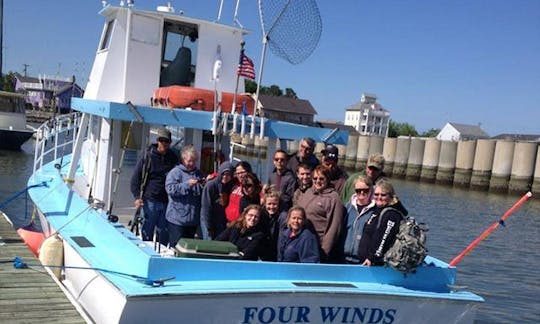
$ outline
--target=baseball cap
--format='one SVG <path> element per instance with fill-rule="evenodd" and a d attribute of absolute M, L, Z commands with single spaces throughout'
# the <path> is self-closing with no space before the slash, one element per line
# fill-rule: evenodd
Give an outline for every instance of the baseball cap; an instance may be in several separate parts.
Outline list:
<path fill-rule="evenodd" d="M 329 144 L 320 152 L 322 153 L 324 157 L 331 159 L 337 160 L 338 158 L 338 148 L 335 146 L 331 144 Z"/>
<path fill-rule="evenodd" d="M 159 138 L 165 138 L 171 140 L 171 132 L 166 128 L 159 128 L 157 131 L 157 138 L 159 141 Z"/>
<path fill-rule="evenodd" d="M 383 170 L 384 168 L 385 159 L 384 158 L 381 154 L 374 154 L 369 157 L 367 165 L 369 167 L 374 167 L 380 170 Z"/>

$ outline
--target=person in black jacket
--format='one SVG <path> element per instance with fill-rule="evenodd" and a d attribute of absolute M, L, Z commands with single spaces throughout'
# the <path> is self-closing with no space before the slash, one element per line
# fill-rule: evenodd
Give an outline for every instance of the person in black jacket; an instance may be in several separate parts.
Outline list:
<path fill-rule="evenodd" d="M 261 209 L 260 205 L 249 205 L 237 220 L 215 239 L 219 241 L 228 241 L 236 245 L 240 254 L 242 259 L 247 260 L 258 260 L 261 253 L 261 243 L 265 236 L 259 225 Z"/>
<path fill-rule="evenodd" d="M 154 232 L 157 227 L 159 234 L 159 242 L 164 245 L 168 245 L 167 223 L 165 216 L 168 199 L 167 193 L 165 189 L 165 182 L 168 172 L 177 165 L 179 161 L 178 157 L 170 150 L 171 134 L 166 128 L 160 128 L 158 131 L 157 143 L 150 146 L 146 151 L 142 158 L 138 161 L 131 179 L 130 190 L 135 200 L 134 204 L 136 209 L 142 208 L 143 214 L 143 221 L 141 233 L 143 241 L 152 241 L 154 237 Z"/>
<path fill-rule="evenodd" d="M 279 233 L 281 229 L 285 226 L 287 215 L 287 210 L 282 210 L 280 202 L 280 193 L 276 190 L 274 186 L 271 186 L 265 190 L 262 207 L 261 218 L 261 226 L 265 234 L 265 237 L 263 245 L 263 249 L 261 258 L 266 261 L 277 261 L 277 248 Z"/>
<path fill-rule="evenodd" d="M 375 205 L 373 213 L 365 223 L 359 245 L 358 259 L 363 260 L 362 265 L 368 266 L 375 265 L 384 265 L 384 255 L 393 244 L 399 231 L 400 222 L 403 218 L 403 214 L 400 209 L 402 205 L 399 202 L 392 185 L 387 179 L 381 179 L 375 185 L 373 196 L 375 201 Z"/>
<path fill-rule="evenodd" d="M 229 162 L 224 162 L 219 167 L 217 176 L 209 181 L 204 185 L 201 200 L 200 227 L 202 238 L 206 240 L 211 240 L 213 239 L 225 230 L 227 222 L 225 210 L 229 204 L 231 192 L 234 184 L 233 177 L 233 165 Z"/>

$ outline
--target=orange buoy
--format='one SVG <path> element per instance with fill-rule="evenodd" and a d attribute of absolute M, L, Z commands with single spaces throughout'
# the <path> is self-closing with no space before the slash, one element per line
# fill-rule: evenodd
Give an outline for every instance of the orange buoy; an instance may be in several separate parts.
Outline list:
<path fill-rule="evenodd" d="M 155 90 L 152 100 L 153 106 L 167 107 L 172 108 L 190 108 L 194 110 L 210 111 L 214 111 L 214 91 L 205 89 L 174 85 L 175 86 L 161 87 Z M 254 99 L 248 94 L 237 94 L 236 103 L 236 113 L 242 113 L 242 109 L 244 102 L 246 106 L 247 114 L 252 114 L 254 107 Z M 234 98 L 234 93 L 226 92 L 222 92 L 221 110 L 222 112 L 231 113 L 231 110 Z"/>
<path fill-rule="evenodd" d="M 34 227 L 33 224 L 29 224 L 16 230 L 18 234 L 28 247 L 33 254 L 38 258 L 39 253 L 38 251 L 41 245 L 45 238 L 45 235 L 39 230 Z"/>

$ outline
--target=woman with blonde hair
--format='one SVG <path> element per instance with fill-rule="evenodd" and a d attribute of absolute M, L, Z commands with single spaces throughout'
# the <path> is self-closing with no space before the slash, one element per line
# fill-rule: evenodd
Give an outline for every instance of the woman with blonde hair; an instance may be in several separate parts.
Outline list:
<path fill-rule="evenodd" d="M 276 190 L 275 186 L 271 185 L 265 187 L 262 205 L 261 222 L 262 229 L 265 234 L 264 245 L 262 259 L 268 261 L 276 261 L 277 257 L 277 248 L 279 233 L 285 224 L 287 216 L 287 211 L 282 208 L 282 204 L 280 201 L 280 192 Z"/>
<path fill-rule="evenodd" d="M 284 262 L 317 263 L 320 261 L 319 246 L 317 236 L 307 228 L 307 220 L 305 211 L 302 207 L 294 206 L 289 210 L 286 222 L 287 223 L 286 227 L 280 233 L 278 244 L 278 254 L 277 261 Z"/>
<path fill-rule="evenodd" d="M 400 222 L 403 218 L 403 213 L 400 209 L 401 205 L 392 184 L 386 179 L 380 179 L 375 185 L 373 195 L 375 203 L 373 213 L 367 221 L 364 226 L 361 239 L 359 245 L 359 258 L 364 266 L 378 265 L 384 265 L 384 255 L 393 244 L 399 231 Z"/>
<path fill-rule="evenodd" d="M 246 207 L 239 218 L 235 221 L 215 239 L 219 241 L 228 241 L 236 245 L 243 260 L 258 260 L 261 248 L 261 243 L 264 237 L 264 234 L 260 228 L 260 224 L 261 206 L 253 204 Z"/>

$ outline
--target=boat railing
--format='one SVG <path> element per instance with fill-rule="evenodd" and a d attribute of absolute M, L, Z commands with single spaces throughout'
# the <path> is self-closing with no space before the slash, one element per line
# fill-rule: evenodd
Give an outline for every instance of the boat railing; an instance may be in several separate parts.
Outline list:
<path fill-rule="evenodd" d="M 57 116 L 42 124 L 36 131 L 36 136 L 35 151 L 33 171 L 35 173 L 38 169 L 42 168 L 44 163 L 55 161 L 60 157 L 61 157 L 72 152 L 73 147 L 79 128 L 82 114 L 78 112 Z M 61 163 L 59 166 L 62 167 Z"/>

